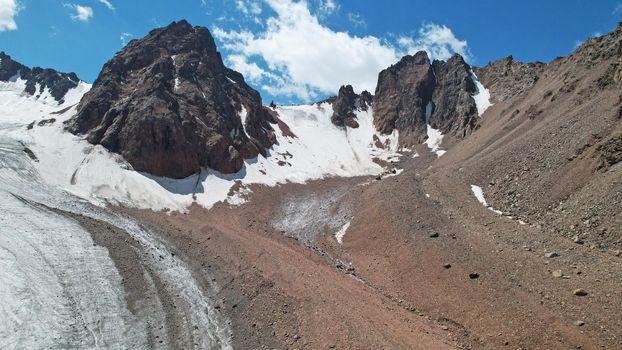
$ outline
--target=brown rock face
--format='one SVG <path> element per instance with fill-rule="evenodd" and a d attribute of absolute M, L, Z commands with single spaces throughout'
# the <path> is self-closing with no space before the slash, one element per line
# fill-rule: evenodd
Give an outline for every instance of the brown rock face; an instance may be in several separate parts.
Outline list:
<path fill-rule="evenodd" d="M 484 68 L 472 67 L 475 73 L 484 86 L 490 90 L 492 103 L 503 101 L 526 92 L 537 82 L 546 64 L 540 62 L 524 63 L 515 61 L 511 55 L 506 58 L 488 63 Z"/>
<path fill-rule="evenodd" d="M 8 55 L 0 51 L 0 81 L 7 81 L 19 77 L 26 81 L 25 92 L 31 95 L 37 95 L 43 93 L 47 87 L 50 93 L 59 104 L 64 103 L 63 99 L 68 90 L 77 87 L 80 80 L 75 73 L 62 73 L 50 68 L 42 68 L 38 67 L 30 68 L 20 63 L 15 61 Z M 39 85 L 37 91 L 37 83 Z"/>
<path fill-rule="evenodd" d="M 432 98 L 433 108 L 433 112 L 428 123 L 437 129 L 439 129 L 445 134 L 451 134 L 460 137 L 465 137 L 478 127 L 478 113 L 476 105 L 472 95 L 477 91 L 470 72 L 470 67 L 460 55 L 455 55 L 446 61 L 435 60 L 432 64 L 436 79 L 436 84 Z"/>
<path fill-rule="evenodd" d="M 406 56 L 396 64 L 386 69 L 379 74 L 378 82 L 374 98 L 374 120 L 377 130 L 383 133 L 389 133 L 396 129 L 400 131 L 400 143 L 406 145 L 422 143 L 425 139 L 427 134 L 427 123 L 447 134 L 462 137 L 466 136 L 476 128 L 478 117 L 476 105 L 471 95 L 477 91 L 470 75 L 470 67 L 461 56 L 455 55 L 445 62 L 436 60 L 431 64 L 426 52 L 422 51 L 412 56 Z M 426 120 L 426 108 L 430 102 L 432 107 L 432 115 Z"/>
<path fill-rule="evenodd" d="M 272 127 L 273 119 L 263 106 L 259 94 L 245 83 L 242 75 L 225 67 L 207 28 L 193 26 L 183 20 L 152 31 L 143 39 L 131 41 L 126 47 L 105 65 L 90 91 L 81 99 L 77 114 L 67 124 L 68 130 L 76 134 L 85 134 L 89 143 L 100 144 L 109 150 L 120 154 L 137 170 L 160 176 L 183 178 L 199 171 L 204 166 L 226 173 L 234 173 L 241 169 L 244 159 L 254 158 L 276 142 Z"/>
<path fill-rule="evenodd" d="M 334 112 L 331 118 L 332 124 L 339 126 L 345 126 L 353 128 L 357 128 L 359 125 L 356 119 L 355 111 L 360 110 L 367 111 L 371 105 L 373 97 L 368 91 L 364 91 L 359 95 L 355 93 L 351 85 L 341 86 L 341 87 L 337 96 L 330 98 L 326 101 L 332 104 Z"/>
<path fill-rule="evenodd" d="M 405 56 L 396 64 L 380 72 L 375 92 L 373 105 L 374 111 L 374 122 L 377 130 L 383 133 L 390 133 L 397 128 L 400 132 L 400 141 L 408 139 L 421 143 L 426 133 L 425 107 L 432 98 L 435 84 L 435 77 L 427 53 L 422 51 L 412 56 Z"/>

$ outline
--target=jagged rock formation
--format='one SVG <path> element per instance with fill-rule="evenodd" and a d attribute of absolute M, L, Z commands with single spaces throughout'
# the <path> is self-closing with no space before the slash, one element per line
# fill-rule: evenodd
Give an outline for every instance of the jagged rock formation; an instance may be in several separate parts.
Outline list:
<path fill-rule="evenodd" d="M 426 137 L 426 127 L 428 123 L 445 134 L 450 134 L 461 137 L 466 136 L 476 128 L 478 115 L 475 102 L 471 96 L 477 91 L 470 75 L 470 67 L 460 55 L 455 55 L 445 62 L 436 60 L 431 64 L 426 51 L 420 51 L 413 56 L 409 55 L 404 57 L 396 64 L 380 72 L 373 102 L 374 108 L 375 123 L 377 130 L 383 133 L 389 133 L 396 129 L 400 131 L 400 143 L 404 145 L 410 145 L 422 143 Z M 430 102 L 432 106 L 432 113 L 430 119 L 426 120 L 426 108 Z"/>
<path fill-rule="evenodd" d="M 225 67 L 208 28 L 192 26 L 184 20 L 152 31 L 143 39 L 131 41 L 122 51 L 105 64 L 93 86 L 80 102 L 77 113 L 67 124 L 68 130 L 77 134 L 86 134 L 86 139 L 93 144 L 100 144 L 113 152 L 121 154 L 135 169 L 159 176 L 182 178 L 197 172 L 204 166 L 226 173 L 235 173 L 243 167 L 243 160 L 263 154 L 276 140 L 271 123 L 275 122 L 262 103 L 260 94 L 246 84 L 242 75 Z"/>
<path fill-rule="evenodd" d="M 436 80 L 434 91 L 432 96 L 433 110 L 429 123 L 433 128 L 441 130 L 443 134 L 451 134 L 460 137 L 464 137 L 469 134 L 478 127 L 478 113 L 476 104 L 472 96 L 477 90 L 471 75 L 471 68 L 464 60 L 462 56 L 456 54 L 446 61 L 435 60 L 432 65 Z"/>
<path fill-rule="evenodd" d="M 331 118 L 332 123 L 338 126 L 345 126 L 353 128 L 357 128 L 359 125 L 356 119 L 355 111 L 360 110 L 367 111 L 371 105 L 373 97 L 368 91 L 364 91 L 359 95 L 355 93 L 351 85 L 347 85 L 345 86 L 341 86 L 337 95 L 326 100 L 328 102 L 332 104 L 334 112 Z"/>
<path fill-rule="evenodd" d="M 20 78 L 26 81 L 25 87 L 24 91 L 33 96 L 42 94 L 47 88 L 56 101 L 60 104 L 64 103 L 63 98 L 69 89 L 76 88 L 80 80 L 75 73 L 65 73 L 59 72 L 53 69 L 36 67 L 30 68 L 14 60 L 4 52 L 0 52 L 0 81 L 8 81 L 14 79 Z"/>
<path fill-rule="evenodd" d="M 513 56 L 510 55 L 503 59 L 491 62 L 484 67 L 472 67 L 479 80 L 491 91 L 491 102 L 496 102 L 503 101 L 526 92 L 537 82 L 543 69 L 546 65 L 541 62 L 522 63 L 514 60 Z"/>
<path fill-rule="evenodd" d="M 405 56 L 396 64 L 380 72 L 374 96 L 374 122 L 377 130 L 382 133 L 390 133 L 395 129 L 400 130 L 400 141 L 407 139 L 417 139 L 417 143 L 421 143 L 422 137 L 426 132 L 426 121 L 424 109 L 432 97 L 435 81 L 434 74 L 427 53 L 422 51 L 412 56 Z"/>

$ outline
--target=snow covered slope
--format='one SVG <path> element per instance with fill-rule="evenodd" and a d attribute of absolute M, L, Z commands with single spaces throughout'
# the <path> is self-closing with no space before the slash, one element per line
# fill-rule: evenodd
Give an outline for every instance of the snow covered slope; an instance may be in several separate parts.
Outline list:
<path fill-rule="evenodd" d="M 328 104 L 277 108 L 277 112 L 290 131 L 277 130 L 278 145 L 273 146 L 266 158 L 261 156 L 246 162 L 240 172 L 226 175 L 206 168 L 201 173 L 179 180 L 157 177 L 135 171 L 118 155 L 109 152 L 101 146 L 95 146 L 63 130 L 63 122 L 73 116 L 79 97 L 90 87 L 84 83 L 69 93 L 64 104 L 60 106 L 44 97 L 37 99 L 20 93 L 22 86 L 19 80 L 2 85 L 2 104 L 0 108 L 0 119 L 3 124 L 9 123 L 24 126 L 11 131 L 12 137 L 21 142 L 32 151 L 37 159 L 34 165 L 44 181 L 99 205 L 111 203 L 141 208 L 177 210 L 182 211 L 195 202 L 208 208 L 218 202 L 226 200 L 231 204 L 243 203 L 249 191 L 248 185 L 257 184 L 272 186 L 288 182 L 303 183 L 307 181 L 332 176 L 378 175 L 385 170 L 373 160 L 378 159 L 387 161 L 397 159 L 397 133 L 390 135 L 378 135 L 373 126 L 373 117 L 371 111 L 359 111 L 357 115 L 360 127 L 355 129 L 339 127 L 331 124 L 332 106 Z M 39 121 L 55 117 L 55 122 L 39 126 Z M 34 121 L 34 125 L 30 130 L 25 126 Z M 236 183 L 237 192 L 229 191 Z"/>
<path fill-rule="evenodd" d="M 11 137 L 25 145 L 37 159 L 33 164 L 44 181 L 98 205 L 110 203 L 156 210 L 185 210 L 193 202 L 208 208 L 223 200 L 234 206 L 247 200 L 253 184 L 272 186 L 289 182 L 300 183 L 335 176 L 345 177 L 381 174 L 386 171 L 377 160 L 388 162 L 399 159 L 397 129 L 390 135 L 379 134 L 374 127 L 372 109 L 355 111 L 359 128 L 336 127 L 331 121 L 333 109 L 330 103 L 275 108 L 281 123 L 276 129 L 277 143 L 270 149 L 266 157 L 262 156 L 246 161 L 243 168 L 236 174 L 224 174 L 208 169 L 184 179 L 176 180 L 137 172 L 118 155 L 111 153 L 101 146 L 90 144 L 81 138 L 64 131 L 62 123 L 74 115 L 76 103 L 91 86 L 81 82 L 78 87 L 69 91 L 60 106 L 47 91 L 37 98 L 23 93 L 24 82 L 18 76 L 11 82 L 0 82 L 0 124 L 12 126 Z M 439 156 L 446 152 L 440 148 L 443 135 L 428 125 L 428 139 L 425 143 Z M 478 84 L 478 93 L 474 98 L 482 109 L 487 108 L 486 90 Z M 433 112 L 430 104 L 426 110 L 427 120 Z M 244 117 L 245 109 L 238 112 Z M 31 128 L 25 127 L 34 122 Z"/>
<path fill-rule="evenodd" d="M 231 332 L 226 320 L 214 310 L 210 296 L 199 284 L 184 261 L 172 254 L 166 244 L 134 221 L 91 204 L 41 179 L 60 177 L 74 158 L 85 159 L 88 148 L 83 141 L 63 133 L 59 121 L 46 126 L 38 126 L 38 122 L 53 116 L 62 119 L 63 114 L 48 114 L 71 106 L 89 86 L 83 83 L 68 95 L 64 104 L 48 100 L 46 92 L 39 97 L 22 94 L 21 81 L 3 83 L 0 93 L 0 206 L 0 316 L 0 349 L 82 348 L 87 349 L 107 348 L 150 349 L 155 341 L 161 340 L 163 348 L 183 343 L 204 348 L 229 348 Z M 90 234 L 81 224 L 66 213 L 90 218 L 125 231 L 139 246 L 137 267 L 145 280 L 144 291 L 150 297 L 140 300 L 140 310 L 129 310 L 122 278 L 106 248 L 95 244 Z M 181 321 L 174 334 L 168 330 L 160 293 L 168 294 Z M 32 121 L 36 121 L 32 129 L 27 127 Z M 155 278 L 159 279 L 160 287 L 156 287 Z"/>

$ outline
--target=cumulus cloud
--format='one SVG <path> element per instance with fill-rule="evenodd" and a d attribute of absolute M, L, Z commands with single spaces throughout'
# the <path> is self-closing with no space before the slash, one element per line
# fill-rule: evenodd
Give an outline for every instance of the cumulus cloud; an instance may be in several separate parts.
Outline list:
<path fill-rule="evenodd" d="M 0 32 L 4 31 L 8 31 L 17 30 L 17 25 L 14 18 L 18 13 L 20 8 L 17 0 L 0 0 Z"/>
<path fill-rule="evenodd" d="M 99 2 L 104 5 L 109 9 L 114 11 L 115 9 L 115 7 L 107 0 L 96 0 Z"/>
<path fill-rule="evenodd" d="M 398 61 L 403 55 L 420 50 L 427 50 L 433 58 L 447 59 L 453 52 L 468 54 L 467 43 L 456 38 L 448 27 L 431 24 L 422 27 L 417 38 L 402 36 L 395 43 L 372 36 L 355 36 L 345 32 L 337 32 L 323 25 L 316 15 L 312 14 L 306 1 L 278 0 L 266 0 L 267 5 L 277 14 L 266 20 L 265 30 L 255 34 L 247 30 L 227 31 L 217 27 L 214 31 L 214 35 L 220 42 L 220 46 L 227 54 L 224 59 L 228 65 L 244 74 L 253 82 L 261 84 L 261 88 L 272 95 L 293 97 L 306 101 L 311 101 L 321 94 L 335 93 L 342 84 L 352 84 L 358 91 L 365 90 L 374 91 L 379 71 Z"/>
<path fill-rule="evenodd" d="M 398 44 L 408 52 L 411 53 L 423 50 L 427 51 L 432 58 L 447 60 L 452 54 L 457 53 L 468 59 L 470 55 L 466 41 L 457 39 L 451 30 L 447 26 L 428 23 L 422 26 L 419 30 L 417 38 L 402 36 L 398 39 Z"/>
<path fill-rule="evenodd" d="M 126 46 L 129 40 L 133 35 L 133 34 L 127 32 L 123 32 L 122 34 L 121 32 L 120 38 L 119 38 L 122 44 L 122 46 Z"/>
<path fill-rule="evenodd" d="M 254 1 L 246 0 L 235 0 L 236 8 L 243 14 L 248 17 L 249 16 L 256 16 L 260 14 L 261 14 L 262 10 L 261 6 L 258 2 Z"/>
<path fill-rule="evenodd" d="M 88 22 L 93 16 L 93 11 L 91 7 L 77 4 L 69 4 L 65 3 L 64 6 L 71 9 L 75 11 L 75 13 L 70 17 L 74 20 L 80 21 L 83 22 Z"/>

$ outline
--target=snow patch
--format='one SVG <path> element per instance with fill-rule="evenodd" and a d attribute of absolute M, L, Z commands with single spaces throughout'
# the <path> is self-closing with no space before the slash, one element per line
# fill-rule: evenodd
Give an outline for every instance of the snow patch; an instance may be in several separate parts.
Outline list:
<path fill-rule="evenodd" d="M 248 112 L 244 105 L 241 106 L 241 110 L 238 114 L 238 115 L 240 118 L 243 129 L 244 131 L 245 129 L 247 116 L 248 114 Z"/>
<path fill-rule="evenodd" d="M 485 199 L 482 188 L 478 186 L 474 185 L 471 185 L 471 189 L 473 193 L 479 202 L 483 205 L 487 207 L 488 207 L 488 205 Z"/>
<path fill-rule="evenodd" d="M 177 91 L 180 85 L 180 79 L 177 77 L 175 77 L 174 84 L 174 91 Z"/>
<path fill-rule="evenodd" d="M 430 120 L 433 110 L 433 104 L 430 100 L 426 106 L 425 113 L 427 129 L 427 139 L 424 143 L 430 148 L 431 152 L 436 153 L 438 158 L 447 152 L 441 149 L 441 145 L 444 135 L 437 129 L 432 128 L 430 124 Z"/>
<path fill-rule="evenodd" d="M 479 202 L 490 210 L 499 215 L 502 215 L 503 213 L 502 211 L 494 209 L 494 208 L 488 205 L 484 196 L 483 191 L 481 187 L 475 185 L 471 185 L 471 189 L 473 193 Z"/>
<path fill-rule="evenodd" d="M 335 237 L 337 241 L 339 244 L 343 244 L 343 239 L 351 223 L 349 221 L 343 225 L 335 234 Z"/>
<path fill-rule="evenodd" d="M 474 72 L 471 70 L 470 74 L 473 81 L 476 87 L 477 91 L 472 96 L 476 104 L 479 116 L 482 116 L 484 113 L 492 104 L 490 101 L 490 94 L 489 90 L 484 87 L 478 79 Z"/>

